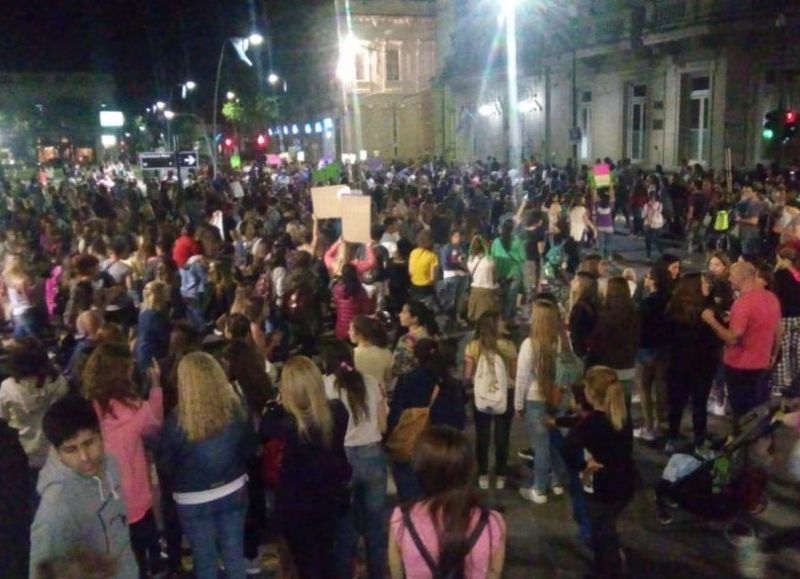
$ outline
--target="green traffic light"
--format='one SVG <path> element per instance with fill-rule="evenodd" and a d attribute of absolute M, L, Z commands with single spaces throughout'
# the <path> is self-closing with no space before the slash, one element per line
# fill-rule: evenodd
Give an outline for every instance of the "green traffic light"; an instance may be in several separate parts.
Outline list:
<path fill-rule="evenodd" d="M 767 140 L 772 140 L 774 137 L 774 132 L 773 130 L 769 128 L 765 128 L 764 130 L 763 128 L 762 134 L 763 138 Z"/>

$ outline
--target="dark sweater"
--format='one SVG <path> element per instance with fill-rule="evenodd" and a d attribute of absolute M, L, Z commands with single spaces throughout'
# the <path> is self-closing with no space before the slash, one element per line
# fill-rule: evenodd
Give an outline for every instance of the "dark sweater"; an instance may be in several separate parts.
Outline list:
<path fill-rule="evenodd" d="M 638 313 L 629 320 L 623 320 L 615 319 L 610 312 L 601 310 L 591 338 L 591 351 L 589 355 L 589 365 L 603 365 L 618 370 L 634 368 L 639 347 L 640 337 L 640 323 Z"/>
<path fill-rule="evenodd" d="M 705 380 L 710 379 L 716 371 L 722 354 L 722 342 L 711 328 L 699 317 L 690 323 L 677 319 L 673 316 L 668 317 L 670 352 L 670 361 L 667 368 L 688 368 L 696 376 Z M 723 323 L 719 312 L 717 316 L 718 322 Z"/>
<path fill-rule="evenodd" d="M 440 391 L 430 413 L 430 424 L 451 426 L 459 430 L 463 430 L 465 425 L 465 404 L 461 389 L 454 383 L 441 384 L 431 372 L 425 369 L 418 368 L 401 376 L 392 397 L 388 419 L 388 432 L 392 431 L 397 424 L 403 411 L 410 408 L 428 407 L 435 385 L 440 384 Z"/>
<path fill-rule="evenodd" d="M 795 279 L 790 270 L 786 269 L 782 269 L 775 272 L 774 279 L 774 290 L 781 304 L 782 314 L 782 318 L 789 318 L 800 317 L 800 282 Z"/>
<path fill-rule="evenodd" d="M 643 299 L 640 305 L 641 327 L 641 335 L 640 348 L 657 349 L 664 347 L 668 340 L 668 330 L 665 315 L 665 311 L 667 303 L 666 296 L 660 292 L 656 292 Z"/>
<path fill-rule="evenodd" d="M 587 301 L 578 301 L 573 306 L 569 315 L 569 324 L 570 338 L 575 354 L 581 357 L 585 356 L 589 352 L 590 339 L 592 335 L 596 321 L 597 315 L 595 307 Z"/>
<path fill-rule="evenodd" d="M 592 496 L 598 500 L 607 501 L 630 500 L 633 496 L 638 478 L 636 467 L 633 458 L 633 439 L 631 426 L 629 420 L 620 431 L 615 430 L 608 416 L 602 412 L 596 411 L 587 415 L 577 422 L 566 438 L 564 450 L 564 460 L 571 469 L 581 472 L 585 467 L 584 450 L 588 451 L 597 463 L 604 466 L 594 474 L 594 492 Z"/>

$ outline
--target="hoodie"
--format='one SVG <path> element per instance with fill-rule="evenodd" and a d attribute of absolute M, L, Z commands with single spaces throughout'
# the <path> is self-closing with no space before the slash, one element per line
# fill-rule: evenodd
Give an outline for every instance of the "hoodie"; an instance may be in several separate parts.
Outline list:
<path fill-rule="evenodd" d="M 93 404 L 99 418 L 106 451 L 115 458 L 119 466 L 122 486 L 126 499 L 128 519 L 130 523 L 135 523 L 142 519 L 153 505 L 153 499 L 150 472 L 144 446 L 144 438 L 153 438 L 160 432 L 163 421 L 163 390 L 159 387 L 152 387 L 150 391 L 148 400 L 126 404 L 118 400 L 111 400 L 108 412 L 103 413 L 98 403 Z"/>
<path fill-rule="evenodd" d="M 30 576 L 35 578 L 38 565 L 45 560 L 66 555 L 78 547 L 111 557 L 116 562 L 117 571 L 113 579 L 137 579 L 139 575 L 137 564 L 131 548 L 129 529 L 116 461 L 107 453 L 102 475 L 86 478 L 63 464 L 55 452 L 50 452 L 46 463 L 40 474 L 37 487 L 41 500 L 31 530 Z"/>
<path fill-rule="evenodd" d="M 45 381 L 41 388 L 37 387 L 37 380 L 33 377 L 26 377 L 19 381 L 10 376 L 0 384 L 0 417 L 7 422 L 11 428 L 18 430 L 21 444 L 27 455 L 30 467 L 40 469 L 45 463 L 50 445 L 46 439 L 42 430 L 42 420 L 45 413 L 50 406 L 68 392 L 68 383 L 61 375 L 54 379 Z"/>

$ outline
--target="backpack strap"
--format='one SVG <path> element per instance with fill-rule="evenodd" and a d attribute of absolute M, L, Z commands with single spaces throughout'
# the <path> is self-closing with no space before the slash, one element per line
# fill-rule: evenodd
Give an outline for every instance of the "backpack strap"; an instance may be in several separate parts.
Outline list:
<path fill-rule="evenodd" d="M 410 509 L 407 507 L 401 507 L 404 527 L 408 530 L 417 549 L 431 572 L 433 578 L 439 578 L 439 571 L 438 566 L 422 541 L 412 521 L 410 514 Z"/>
<path fill-rule="evenodd" d="M 481 514 L 476 526 L 468 538 L 468 542 L 467 553 L 471 552 L 479 540 L 484 530 L 488 525 L 490 511 L 485 508 L 481 508 Z"/>

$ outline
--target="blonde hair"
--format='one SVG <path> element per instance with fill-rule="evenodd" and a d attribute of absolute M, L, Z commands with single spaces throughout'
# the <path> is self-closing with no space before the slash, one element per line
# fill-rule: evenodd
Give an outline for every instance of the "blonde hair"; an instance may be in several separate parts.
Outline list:
<path fill-rule="evenodd" d="M 295 419 L 297 423 L 298 433 L 302 439 L 311 440 L 314 429 L 319 432 L 325 446 L 330 447 L 333 439 L 333 417 L 325 393 L 322 375 L 314 362 L 305 356 L 294 356 L 287 361 L 282 370 L 280 386 L 281 399 L 285 408 Z"/>
<path fill-rule="evenodd" d="M 168 296 L 167 286 L 164 282 L 155 280 L 150 282 L 144 287 L 143 296 L 142 310 L 163 310 L 168 302 L 169 294 Z"/>
<path fill-rule="evenodd" d="M 531 313 L 530 344 L 533 354 L 533 368 L 540 392 L 545 400 L 549 400 L 555 384 L 555 361 L 559 346 L 559 339 L 562 332 L 560 313 L 557 306 L 548 300 L 539 299 L 534 302 Z"/>
<path fill-rule="evenodd" d="M 615 430 L 620 431 L 627 421 L 628 416 L 623 386 L 613 369 L 603 366 L 594 366 L 587 371 L 584 378 L 584 384 L 587 394 L 590 398 L 603 403 L 607 414 Z"/>
<path fill-rule="evenodd" d="M 200 441 L 205 440 L 221 432 L 235 417 L 236 413 L 242 409 L 241 403 L 222 367 L 212 356 L 204 352 L 191 352 L 182 357 L 177 369 L 178 403 L 177 413 L 179 426 L 186 434 L 189 441 Z"/>

